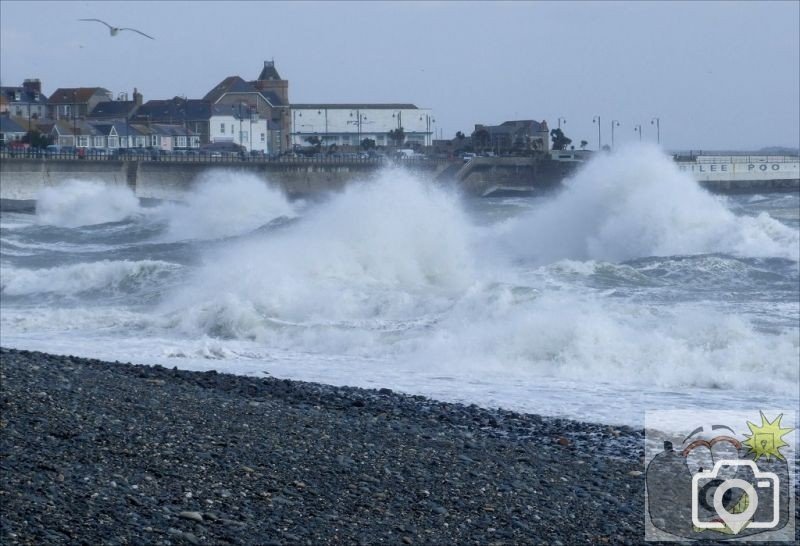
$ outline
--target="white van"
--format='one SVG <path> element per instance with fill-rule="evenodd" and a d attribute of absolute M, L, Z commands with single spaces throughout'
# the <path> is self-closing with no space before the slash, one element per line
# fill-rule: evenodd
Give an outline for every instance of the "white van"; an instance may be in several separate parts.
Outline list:
<path fill-rule="evenodd" d="M 423 158 L 424 155 L 418 153 L 412 149 L 400 149 L 396 151 L 396 157 L 400 159 L 414 159 Z"/>

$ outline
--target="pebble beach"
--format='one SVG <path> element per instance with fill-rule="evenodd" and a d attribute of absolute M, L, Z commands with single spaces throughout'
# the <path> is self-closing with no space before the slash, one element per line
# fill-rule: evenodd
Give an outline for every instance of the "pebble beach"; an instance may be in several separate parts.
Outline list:
<path fill-rule="evenodd" d="M 442 402 L 383 390 L 369 390 L 211 372 L 198 372 L 4 349 L 0 353 L 1 394 L 0 443 L 0 541 L 4 544 L 557 544 L 637 544 L 644 540 L 643 431 Z"/>

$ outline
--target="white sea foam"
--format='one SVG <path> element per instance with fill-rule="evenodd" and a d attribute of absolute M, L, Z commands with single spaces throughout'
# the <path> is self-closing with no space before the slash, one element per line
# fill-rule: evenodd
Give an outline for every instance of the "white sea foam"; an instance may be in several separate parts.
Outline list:
<path fill-rule="evenodd" d="M 472 265 L 465 234 L 467 223 L 455 199 L 444 191 L 425 185 L 404 172 L 391 172 L 376 183 L 357 186 L 310 211 L 290 229 L 237 244 L 215 256 L 211 256 L 190 285 L 171 302 L 183 325 L 216 334 L 235 337 L 257 337 L 272 329 L 270 318 L 307 324 L 370 320 L 400 320 L 428 312 L 447 302 L 446 294 L 459 289 L 469 282 Z"/>
<path fill-rule="evenodd" d="M 114 186 L 102 183 L 77 180 L 70 180 L 58 186 L 46 188 L 38 193 L 36 205 L 37 223 L 62 227 L 76 227 L 120 221 L 139 212 L 139 203 L 132 190 L 125 186 Z"/>
<path fill-rule="evenodd" d="M 124 283 L 134 282 L 142 284 L 166 272 L 175 270 L 181 266 L 167 262 L 150 260 L 134 261 L 104 261 L 84 263 L 40 269 L 22 269 L 7 267 L 2 268 L 2 294 L 9 296 L 20 296 L 40 294 L 75 295 L 105 289 L 118 289 Z"/>
<path fill-rule="evenodd" d="M 754 257 L 797 258 L 798 231 L 765 215 L 748 217 L 758 205 L 744 206 L 738 215 L 684 177 L 657 151 L 646 149 L 629 156 L 600 156 L 570 182 L 570 188 L 552 198 L 532 201 L 532 210 L 514 211 L 521 219 L 499 225 L 480 217 L 474 224 L 456 195 L 401 172 L 386 172 L 377 182 L 355 185 L 325 202 L 304 207 L 301 217 L 279 229 L 257 230 L 261 225 L 294 212 L 282 195 L 266 192 L 264 183 L 238 175 L 212 176 L 183 207 L 162 207 L 141 214 L 164 218 L 170 239 L 217 238 L 250 234 L 204 246 L 201 266 L 193 265 L 184 282 L 162 282 L 177 265 L 146 261 L 85 264 L 33 271 L 3 267 L 3 296 L 17 293 L 28 307 L 2 309 L 2 339 L 23 347 L 147 362 L 250 374 L 263 373 L 342 384 L 381 386 L 464 401 L 615 422 L 637 422 L 649 394 L 658 393 L 646 403 L 737 404 L 771 398 L 787 401 L 798 395 L 798 308 L 791 289 L 792 261 L 750 259 Z M 79 296 L 115 290 L 140 277 L 164 297 L 144 314 L 109 306 L 72 310 L 29 305 L 47 292 Z M 749 290 L 760 290 L 761 272 L 769 300 L 743 301 Z M 728 302 L 726 290 L 742 293 Z"/>
<path fill-rule="evenodd" d="M 714 388 L 761 392 L 796 393 L 798 381 L 797 361 L 800 350 L 796 331 L 788 330 L 775 336 L 758 331 L 747 319 L 723 313 L 708 304 L 675 305 L 668 309 L 606 298 L 599 294 L 579 294 L 562 291 L 522 298 L 506 286 L 496 294 L 480 293 L 463 299 L 437 326 L 436 330 L 410 352 L 415 361 L 444 363 L 443 370 L 480 370 L 488 374 L 506 374 L 582 381 L 586 380 L 664 388 Z"/>
<path fill-rule="evenodd" d="M 464 216 L 457 198 L 400 173 L 388 173 L 377 183 L 354 188 L 313 211 L 285 232 L 241 243 L 207 258 L 207 264 L 162 309 L 170 328 L 189 336 L 251 341 L 282 350 L 402 362 L 410 369 L 497 374 L 517 374 L 521 377 L 579 380 L 591 377 L 603 381 L 673 388 L 730 388 L 776 392 L 791 391 L 797 383 L 798 341 L 793 333 L 763 334 L 747 318 L 728 315 L 711 303 L 674 306 L 670 309 L 608 297 L 615 292 L 578 287 L 568 279 L 601 274 L 635 285 L 658 284 L 633 267 L 600 261 L 565 260 L 532 269 L 518 268 L 511 260 L 485 265 L 485 241 L 476 245 L 478 231 Z M 709 256 L 707 275 L 724 277 L 744 270 L 742 265 Z M 561 223 L 568 232 L 570 222 L 583 223 L 583 218 L 566 217 Z M 557 247 L 560 230 L 553 230 L 550 247 Z"/>
<path fill-rule="evenodd" d="M 168 223 L 168 230 L 164 238 L 171 241 L 195 239 L 215 239 L 244 234 L 282 217 L 291 218 L 296 216 L 296 212 L 281 191 L 270 186 L 254 175 L 240 172 L 221 170 L 212 170 L 200 175 L 191 192 L 187 193 L 183 202 L 163 205 L 152 212 L 156 215 L 165 218 Z"/>
<path fill-rule="evenodd" d="M 622 261 L 638 257 L 687 255 L 721 252 L 750 257 L 781 257 L 797 260 L 800 253 L 800 238 L 797 231 L 762 213 L 755 217 L 737 216 L 725 207 L 724 200 L 705 191 L 686 173 L 680 172 L 675 164 L 655 147 L 641 145 L 598 156 L 566 182 L 566 189 L 556 197 L 498 230 L 498 239 L 512 248 L 515 255 L 546 263 L 561 259 Z"/>

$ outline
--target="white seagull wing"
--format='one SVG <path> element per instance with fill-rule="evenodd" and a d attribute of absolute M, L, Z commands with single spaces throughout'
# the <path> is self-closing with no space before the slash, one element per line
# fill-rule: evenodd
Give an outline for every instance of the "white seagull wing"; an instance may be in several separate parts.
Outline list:
<path fill-rule="evenodd" d="M 154 40 L 154 38 L 136 29 L 130 28 L 121 28 L 118 30 L 127 30 L 135 32 L 140 34 L 150 39 Z"/>
<path fill-rule="evenodd" d="M 79 21 L 84 21 L 97 22 L 101 23 L 105 25 L 110 29 L 113 29 L 114 27 L 104 21 L 97 19 L 79 19 Z"/>

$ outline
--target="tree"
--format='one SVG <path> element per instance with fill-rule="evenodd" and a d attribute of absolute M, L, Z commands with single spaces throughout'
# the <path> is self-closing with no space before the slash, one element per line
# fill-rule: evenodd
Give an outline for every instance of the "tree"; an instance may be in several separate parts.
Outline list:
<path fill-rule="evenodd" d="M 320 138 L 316 136 L 310 136 L 303 139 L 308 143 L 312 145 L 314 149 L 314 153 L 319 153 L 321 149 L 322 142 Z"/>
<path fill-rule="evenodd" d="M 393 141 L 398 146 L 403 144 L 405 140 L 405 133 L 403 127 L 399 127 L 396 129 L 394 129 L 388 132 L 389 139 Z"/>
<path fill-rule="evenodd" d="M 360 143 L 362 149 L 366 151 L 375 148 L 376 144 L 375 139 L 365 138 Z"/>
<path fill-rule="evenodd" d="M 552 141 L 552 150 L 564 150 L 571 144 L 572 140 L 565 136 L 563 132 L 559 127 L 555 129 L 551 130 L 550 134 Z"/>
<path fill-rule="evenodd" d="M 585 150 L 586 146 L 588 145 L 588 141 L 585 140 L 581 140 L 580 144 L 580 148 L 581 150 Z"/>
<path fill-rule="evenodd" d="M 456 137 L 459 141 L 463 141 L 466 137 L 464 133 L 460 131 L 457 131 L 456 136 Z"/>
<path fill-rule="evenodd" d="M 22 137 L 21 141 L 30 145 L 31 148 L 45 148 L 49 145 L 52 144 L 53 140 L 50 136 L 43 134 L 37 130 L 34 129 L 27 133 Z"/>

